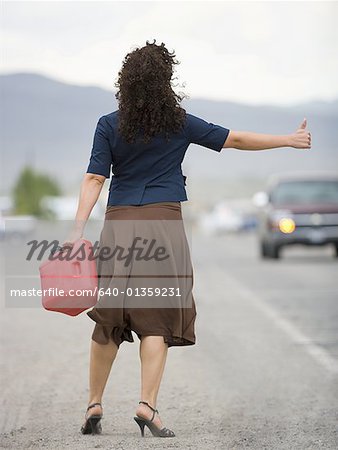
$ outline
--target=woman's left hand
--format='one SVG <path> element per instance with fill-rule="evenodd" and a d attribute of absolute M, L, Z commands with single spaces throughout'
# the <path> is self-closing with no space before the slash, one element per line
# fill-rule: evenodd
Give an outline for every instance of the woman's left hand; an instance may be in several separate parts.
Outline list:
<path fill-rule="evenodd" d="M 300 125 L 295 133 L 291 135 L 291 144 L 290 146 L 295 148 L 298 149 L 310 149 L 311 147 L 311 133 L 306 129 L 307 125 L 307 121 L 305 117 L 303 121 Z"/>

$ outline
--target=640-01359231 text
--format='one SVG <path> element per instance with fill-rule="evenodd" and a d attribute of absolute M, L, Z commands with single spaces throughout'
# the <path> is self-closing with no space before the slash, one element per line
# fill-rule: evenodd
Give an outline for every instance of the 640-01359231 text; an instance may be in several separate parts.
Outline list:
<path fill-rule="evenodd" d="M 180 292 L 180 288 L 172 288 L 164 287 L 160 288 L 156 287 L 126 288 L 124 292 L 116 288 L 109 288 L 105 289 L 96 287 L 94 290 L 88 289 L 71 289 L 66 291 L 57 288 L 41 289 L 31 288 L 33 289 L 10 289 L 10 296 L 15 297 L 49 296 L 55 297 L 56 296 L 92 296 L 97 294 L 101 296 L 105 295 L 110 296 L 118 296 L 122 294 L 128 296 L 138 296 L 142 297 L 147 296 L 181 296 Z"/>

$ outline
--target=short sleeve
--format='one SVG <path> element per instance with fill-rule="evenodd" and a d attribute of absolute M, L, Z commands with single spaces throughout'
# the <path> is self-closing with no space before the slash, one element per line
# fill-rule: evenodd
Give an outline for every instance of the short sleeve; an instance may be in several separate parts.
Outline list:
<path fill-rule="evenodd" d="M 109 143 L 104 123 L 104 119 L 102 116 L 98 121 L 94 135 L 92 149 L 89 164 L 86 172 L 106 176 L 104 177 L 109 178 L 111 173 L 112 157 L 111 149 Z"/>
<path fill-rule="evenodd" d="M 229 129 L 222 126 L 213 124 L 191 114 L 187 114 L 187 135 L 190 143 L 194 143 L 208 148 L 220 152 L 222 149 L 225 141 L 230 131 Z"/>

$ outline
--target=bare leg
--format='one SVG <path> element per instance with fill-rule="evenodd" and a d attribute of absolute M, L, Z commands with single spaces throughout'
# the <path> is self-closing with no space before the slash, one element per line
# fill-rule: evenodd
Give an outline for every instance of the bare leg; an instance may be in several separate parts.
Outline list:
<path fill-rule="evenodd" d="M 141 396 L 140 400 L 147 402 L 154 408 L 156 408 L 157 397 L 166 361 L 168 349 L 168 345 L 164 341 L 163 336 L 142 336 L 141 339 L 139 352 L 141 361 Z M 139 404 L 136 411 L 137 415 L 148 419 L 152 419 L 153 412 L 147 405 Z M 157 427 L 162 428 L 163 426 L 159 416 L 156 412 L 153 422 Z"/>
<path fill-rule="evenodd" d="M 118 351 L 117 345 L 112 341 L 105 345 L 98 344 L 95 340 L 91 340 L 90 364 L 89 377 L 89 385 L 90 389 L 88 405 L 97 402 L 101 403 L 103 394 L 111 369 L 113 362 L 114 361 Z M 98 405 L 89 410 L 86 418 L 94 414 L 102 414 L 102 408 Z"/>

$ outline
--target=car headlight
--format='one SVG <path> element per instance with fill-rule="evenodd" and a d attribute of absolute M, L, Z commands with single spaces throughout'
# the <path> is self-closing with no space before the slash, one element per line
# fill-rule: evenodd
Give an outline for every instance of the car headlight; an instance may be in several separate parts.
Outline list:
<path fill-rule="evenodd" d="M 279 220 L 278 225 L 280 231 L 287 234 L 291 233 L 295 230 L 296 226 L 296 225 L 293 219 L 288 217 L 284 217 Z"/>
<path fill-rule="evenodd" d="M 269 228 L 273 230 L 278 230 L 286 234 L 291 233 L 295 230 L 296 226 L 295 222 L 292 217 L 292 212 L 287 210 L 281 210 L 283 209 L 279 210 L 276 210 L 272 212 L 271 213 L 268 222 Z"/>

